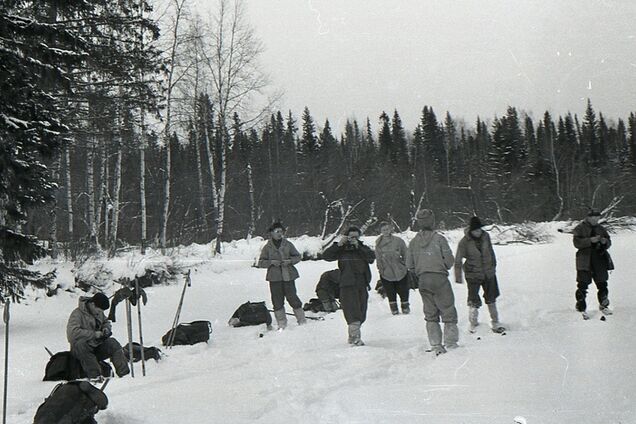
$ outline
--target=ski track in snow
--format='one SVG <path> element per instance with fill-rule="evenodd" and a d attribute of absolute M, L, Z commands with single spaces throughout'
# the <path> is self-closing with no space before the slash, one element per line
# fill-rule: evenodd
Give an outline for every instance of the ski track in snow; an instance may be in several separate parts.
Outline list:
<path fill-rule="evenodd" d="M 245 423 L 299 422 L 304 423 L 371 423 L 508 424 L 521 415 L 531 424 L 636 423 L 636 343 L 634 339 L 636 293 L 632 284 L 632 268 L 636 234 L 628 231 L 613 235 L 612 254 L 618 269 L 610 276 L 610 298 L 616 314 L 601 323 L 593 284 L 587 296 L 592 319 L 584 322 L 574 310 L 575 271 L 571 235 L 555 233 L 557 226 L 543 225 L 556 235 L 549 244 L 494 246 L 498 257 L 498 277 L 502 294 L 498 302 L 502 323 L 509 329 L 504 337 L 490 332 L 487 308 L 480 308 L 480 325 L 474 335 L 467 332 L 466 285 L 453 284 L 459 316 L 460 348 L 438 357 L 426 352 L 428 345 L 419 293 L 411 291 L 411 315 L 391 316 L 387 301 L 371 291 L 367 319 L 361 331 L 367 346 L 352 348 L 346 342 L 346 326 L 341 312 L 326 315 L 324 321 L 311 321 L 299 328 L 291 315 L 287 331 L 267 331 L 264 326 L 231 329 L 226 323 L 236 308 L 247 300 L 270 302 L 264 270 L 251 267 L 263 240 L 234 242 L 220 259 L 212 257 L 207 246 L 177 249 L 176 260 L 192 265 L 192 287 L 187 289 L 180 322 L 204 319 L 212 321 L 213 331 L 210 343 L 162 350 L 166 355 L 162 361 L 147 363 L 147 377 L 141 377 L 141 365 L 135 364 L 136 378 L 113 379 L 106 390 L 110 406 L 95 417 L 100 424 Z M 77 300 L 77 294 L 63 293 L 53 298 L 32 297 L 21 305 L 12 305 L 8 422 L 18 424 L 31 423 L 36 409 L 56 384 L 41 381 L 48 358 L 43 345 L 54 351 L 67 350 L 64 325 Z M 143 308 L 145 344 L 157 346 L 173 320 L 183 281 L 181 277 L 174 285 L 147 288 L 149 303 Z M 300 276 L 296 284 L 302 301 L 310 300 L 321 273 L 336 266 L 323 261 L 305 261 L 298 265 Z M 73 280 L 72 263 L 40 263 L 40 269 L 58 268 L 58 281 L 65 287 Z M 124 307 L 119 308 L 113 328 L 116 338 L 126 342 Z M 316 252 L 317 240 L 306 237 L 291 240 L 302 250 Z M 461 236 L 460 230 L 446 233 L 454 250 Z M 119 267 L 139 263 L 139 257 L 119 260 Z M 373 264 L 372 288 L 379 277 Z M 126 275 L 126 269 L 116 269 L 117 275 Z M 373 245 L 374 236 L 364 240 Z"/>

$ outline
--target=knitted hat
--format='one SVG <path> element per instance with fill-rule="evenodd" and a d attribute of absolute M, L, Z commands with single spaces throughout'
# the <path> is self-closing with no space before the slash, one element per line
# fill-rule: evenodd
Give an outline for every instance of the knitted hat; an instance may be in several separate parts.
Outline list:
<path fill-rule="evenodd" d="M 481 221 L 478 216 L 474 216 L 470 219 L 469 226 L 469 231 L 473 231 L 474 230 L 479 229 L 484 226 L 483 225 Z"/>
<path fill-rule="evenodd" d="M 279 222 L 275 222 L 270 226 L 268 231 L 271 232 L 277 229 L 281 229 L 284 232 L 286 230 L 284 226 Z"/>
<path fill-rule="evenodd" d="M 601 212 L 597 209 L 591 208 L 590 209 L 587 215 L 587 216 L 591 216 L 589 217 L 595 216 L 599 217 L 601 216 Z"/>
<path fill-rule="evenodd" d="M 435 217 L 433 211 L 427 209 L 423 209 L 418 212 L 416 216 L 417 221 L 420 227 L 424 229 L 433 229 L 435 222 Z"/>
<path fill-rule="evenodd" d="M 350 226 L 347 230 L 345 234 L 348 236 L 351 232 L 356 232 L 360 235 L 361 235 L 361 231 L 358 227 L 354 226 Z"/>
<path fill-rule="evenodd" d="M 110 305 L 110 303 L 108 297 L 104 294 L 100 292 L 97 292 L 90 300 L 95 306 L 103 310 L 105 310 L 109 309 Z"/>

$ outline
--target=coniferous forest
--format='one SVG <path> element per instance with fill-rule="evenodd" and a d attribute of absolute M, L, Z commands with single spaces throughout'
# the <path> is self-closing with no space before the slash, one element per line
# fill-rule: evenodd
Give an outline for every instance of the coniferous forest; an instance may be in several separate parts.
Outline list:
<path fill-rule="evenodd" d="M 363 120 L 349 119 L 341 130 L 313 119 L 310 109 L 288 111 L 256 60 L 264 48 L 247 21 L 241 2 L 220 1 L 212 18 L 205 20 L 193 13 L 187 0 L 171 0 L 159 16 L 146 0 L 19 1 L 4 2 L 0 10 L 0 71 L 2 95 L 0 113 L 2 229 L 14 235 L 68 249 L 112 252 L 127 245 L 165 247 L 196 242 L 224 241 L 263 234 L 273 221 L 283 221 L 290 235 L 333 233 L 343 222 L 360 225 L 381 220 L 392 220 L 401 231 L 409 228 L 419 207 L 434 210 L 441 227 L 463 226 L 474 213 L 490 222 L 508 223 L 579 218 L 588 207 L 602 208 L 620 198 L 619 212 L 632 215 L 636 209 L 636 114 L 610 120 L 589 101 L 584 115 L 520 110 L 511 104 L 502 116 L 460 117 L 424 104 L 416 128 L 404 128 L 398 110 L 380 112 Z"/>

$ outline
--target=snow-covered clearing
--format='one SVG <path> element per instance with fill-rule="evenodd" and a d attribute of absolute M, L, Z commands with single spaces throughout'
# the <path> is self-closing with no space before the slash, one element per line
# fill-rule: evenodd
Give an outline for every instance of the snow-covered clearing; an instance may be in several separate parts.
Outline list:
<path fill-rule="evenodd" d="M 372 291 L 367 321 L 361 331 L 367 347 L 351 348 L 346 342 L 346 326 L 341 313 L 328 314 L 325 321 L 310 321 L 305 327 L 297 327 L 292 316 L 285 332 L 266 332 L 263 327 L 230 328 L 226 323 L 234 310 L 246 300 L 270 302 L 264 270 L 250 267 L 262 241 L 234 243 L 221 258 L 211 258 L 208 247 L 185 248 L 178 258 L 192 267 L 192 285 L 187 292 L 180 321 L 211 320 L 214 329 L 210 343 L 166 350 L 163 361 L 147 363 L 147 376 L 143 379 L 136 363 L 137 378 L 114 379 L 106 390 L 110 405 L 96 416 L 100 424 L 175 423 L 393 423 L 480 424 L 513 423 L 514 417 L 524 417 L 528 424 L 571 423 L 636 423 L 636 341 L 634 337 L 636 294 L 632 277 L 636 233 L 626 231 L 613 235 L 612 254 L 617 268 L 610 277 L 610 297 L 615 314 L 600 322 L 593 285 L 588 296 L 592 319 L 584 322 L 574 310 L 574 249 L 569 235 L 556 233 L 557 225 L 547 226 L 554 239 L 549 244 L 495 246 L 499 264 L 498 275 L 502 296 L 498 302 L 502 321 L 509 329 L 505 337 L 489 332 L 486 308 L 481 309 L 479 333 L 472 335 L 467 332 L 466 286 L 453 284 L 461 324 L 460 348 L 436 358 L 429 352 L 419 294 L 411 290 L 412 315 L 390 316 L 387 302 Z M 79 295 L 65 292 L 60 295 L 12 305 L 11 330 L 9 422 L 13 424 L 31 423 L 37 408 L 56 383 L 41 381 L 48 356 L 43 346 L 55 351 L 66 350 L 65 325 Z M 160 346 L 160 339 L 172 323 L 182 286 L 181 277 L 178 284 L 148 288 L 149 304 L 143 308 L 145 345 Z M 322 261 L 305 261 L 298 265 L 300 277 L 296 284 L 303 303 L 315 296 L 314 289 L 320 274 L 336 265 Z M 66 285 L 72 282 L 72 264 L 58 262 L 58 279 Z M 122 343 L 126 340 L 124 311 L 122 306 L 113 333 Z M 291 239 L 308 250 L 316 249 L 316 239 Z M 447 232 L 453 250 L 462 232 Z M 373 286 L 378 270 L 373 266 Z"/>

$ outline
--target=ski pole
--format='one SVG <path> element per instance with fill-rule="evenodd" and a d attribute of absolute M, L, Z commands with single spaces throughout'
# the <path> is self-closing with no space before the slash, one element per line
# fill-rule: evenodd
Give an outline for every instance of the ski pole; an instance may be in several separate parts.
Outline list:
<path fill-rule="evenodd" d="M 178 324 L 183 303 L 186 290 L 187 286 L 191 286 L 191 280 L 190 276 L 191 270 L 188 270 L 183 288 L 175 317 L 173 323 L 167 347 L 170 348 L 173 346 L 175 338 L 176 328 Z"/>
<path fill-rule="evenodd" d="M 7 408 L 8 384 L 8 370 L 9 340 L 9 336 L 10 306 L 10 299 L 7 297 L 5 300 L 4 311 L 3 316 L 3 320 L 5 324 L 5 352 L 4 375 L 3 405 L 3 424 L 6 424 Z"/>
<path fill-rule="evenodd" d="M 44 347 L 45 349 L 49 355 L 50 356 L 51 356 L 52 358 L 53 354 L 45 345 Z"/>
<path fill-rule="evenodd" d="M 324 319 L 324 317 L 314 317 L 305 315 L 305 318 L 308 319 L 312 320 L 323 321 Z M 289 313 L 287 312 L 284 314 L 291 316 L 296 316 L 292 313 Z M 268 311 L 274 313 L 275 311 L 273 310 L 269 310 L 268 308 Z"/>
<path fill-rule="evenodd" d="M 129 356 L 129 364 L 131 373 L 131 377 L 134 378 L 133 352 L 132 327 L 131 305 L 129 299 L 126 299 L 126 310 L 127 330 L 128 334 Z"/>
<path fill-rule="evenodd" d="M 142 326 L 141 301 L 140 291 L 139 286 L 139 282 L 138 278 L 135 278 L 135 291 L 137 298 L 138 296 L 137 303 L 138 324 L 139 330 L 139 336 L 141 348 L 142 375 L 142 376 L 146 376 L 145 360 L 144 349 L 143 335 Z M 131 351 L 131 354 L 134 358 L 134 355 Z"/>

